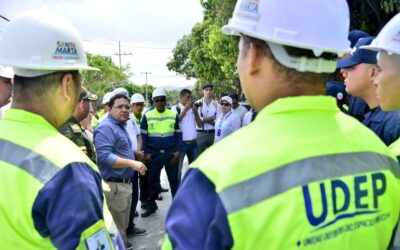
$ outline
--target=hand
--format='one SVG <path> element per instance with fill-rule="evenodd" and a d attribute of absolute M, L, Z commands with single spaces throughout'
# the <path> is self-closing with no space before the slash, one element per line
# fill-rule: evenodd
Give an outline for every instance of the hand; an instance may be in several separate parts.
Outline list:
<path fill-rule="evenodd" d="M 136 158 L 139 162 L 140 161 L 144 162 L 144 158 L 145 158 L 143 151 L 134 151 L 135 160 Z"/>
<path fill-rule="evenodd" d="M 146 164 L 150 163 L 152 161 L 151 156 L 151 154 L 149 154 L 145 156 L 144 161 Z"/>
<path fill-rule="evenodd" d="M 131 166 L 132 169 L 137 171 L 142 175 L 144 175 L 147 170 L 146 166 L 141 162 L 139 161 L 134 161 L 133 159 Z"/>
<path fill-rule="evenodd" d="M 172 157 L 171 162 L 172 164 L 176 164 L 178 162 L 180 154 L 179 152 L 174 152 L 173 154 L 172 152 L 173 158 Z"/>
<path fill-rule="evenodd" d="M 188 101 L 185 106 L 184 109 L 185 112 L 189 110 L 190 109 L 192 105 L 192 101 Z"/>
<path fill-rule="evenodd" d="M 198 107 L 195 105 L 193 105 L 192 110 L 194 112 L 195 116 L 198 116 Z"/>

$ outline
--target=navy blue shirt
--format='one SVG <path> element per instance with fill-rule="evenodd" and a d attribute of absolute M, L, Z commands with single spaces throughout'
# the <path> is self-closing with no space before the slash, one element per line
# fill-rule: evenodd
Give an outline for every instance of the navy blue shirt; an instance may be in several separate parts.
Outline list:
<path fill-rule="evenodd" d="M 100 175 L 85 163 L 72 163 L 62 169 L 41 189 L 36 198 L 32 210 L 32 216 L 34 223 L 36 229 L 42 237 L 50 237 L 53 244 L 59 249 L 76 249 L 79 243 L 82 232 L 103 218 L 102 214 L 103 204 L 103 196 Z"/>
<path fill-rule="evenodd" d="M 376 133 L 386 145 L 390 145 L 400 137 L 400 117 L 398 111 L 394 111 L 388 112 L 383 111 L 378 107 L 370 110 L 365 116 L 365 118 L 362 123 Z"/>
<path fill-rule="evenodd" d="M 368 104 L 360 98 L 353 96 L 349 96 L 348 104 L 348 108 L 347 113 L 348 114 L 353 117 L 362 122 L 363 121 L 365 117 L 364 116 L 369 110 Z"/>
<path fill-rule="evenodd" d="M 101 174 L 104 179 L 114 178 L 125 179 L 131 178 L 135 172 L 130 168 L 112 168 L 118 157 L 134 160 L 133 148 L 128 134 L 125 129 L 126 123 L 121 123 L 116 120 L 109 114 L 96 128 L 94 132 L 94 142 L 97 153 L 97 161 Z"/>
<path fill-rule="evenodd" d="M 152 149 L 155 150 L 168 150 L 172 152 L 177 152 L 175 151 L 183 152 L 183 148 L 182 133 L 179 126 L 179 120 L 178 115 L 174 112 L 175 116 L 174 135 L 161 137 L 148 137 L 148 127 L 146 113 L 143 117 L 141 123 L 140 128 L 142 132 L 141 134 L 143 142 L 143 150 L 145 155 L 149 153 Z"/>
<path fill-rule="evenodd" d="M 205 175 L 197 169 L 189 169 L 183 180 L 175 197 L 166 218 L 166 231 L 171 242 L 175 250 L 184 249 L 229 249 L 234 245 L 227 218 L 227 214 L 219 197 L 215 190 L 215 187 Z M 195 234 L 195 238 L 190 236 Z"/>

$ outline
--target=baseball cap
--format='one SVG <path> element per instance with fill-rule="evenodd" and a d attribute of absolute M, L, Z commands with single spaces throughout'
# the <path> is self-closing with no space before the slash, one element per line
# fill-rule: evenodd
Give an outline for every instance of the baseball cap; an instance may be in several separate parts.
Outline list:
<path fill-rule="evenodd" d="M 332 96 L 339 100 L 341 100 L 345 99 L 348 95 L 348 94 L 345 89 L 346 88 L 344 84 L 342 82 L 336 81 L 328 81 L 326 85 L 326 94 L 330 96 Z"/>
<path fill-rule="evenodd" d="M 359 64 L 363 63 L 372 64 L 377 64 L 377 52 L 361 48 L 359 47 L 363 46 L 371 44 L 371 43 L 374 38 L 375 37 L 370 36 L 369 37 L 361 38 L 358 40 L 353 49 L 350 56 L 346 58 L 337 61 L 337 68 L 346 68 Z"/>
<path fill-rule="evenodd" d="M 364 37 L 368 37 L 371 36 L 367 33 L 363 31 L 359 30 L 353 30 L 349 32 L 348 39 L 349 40 L 351 44 L 350 47 L 353 48 L 359 39 Z"/>
<path fill-rule="evenodd" d="M 12 68 L 10 67 L 8 67 L 0 65 L 0 77 L 8 78 L 10 79 L 14 77 L 14 72 Z"/>
<path fill-rule="evenodd" d="M 202 87 L 203 91 L 205 88 L 214 88 L 213 85 L 214 84 L 208 83 L 207 83 L 203 85 Z"/>
<path fill-rule="evenodd" d="M 81 89 L 79 99 L 79 101 L 84 100 L 95 101 L 99 98 L 94 94 L 93 94 L 86 89 L 86 88 L 82 86 Z"/>
<path fill-rule="evenodd" d="M 225 101 L 229 103 L 231 106 L 232 104 L 232 98 L 228 96 L 225 96 L 221 98 L 220 101 L 220 102 Z"/>

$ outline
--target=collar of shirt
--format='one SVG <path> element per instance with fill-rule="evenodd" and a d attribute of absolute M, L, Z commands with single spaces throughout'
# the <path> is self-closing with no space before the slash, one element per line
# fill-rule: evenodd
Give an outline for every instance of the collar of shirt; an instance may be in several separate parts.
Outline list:
<path fill-rule="evenodd" d="M 126 123 L 127 122 L 120 122 L 116 120 L 116 119 L 112 117 L 113 116 L 109 114 L 107 117 L 108 120 L 113 123 L 119 125 L 123 127 L 125 127 Z"/>
<path fill-rule="evenodd" d="M 57 129 L 50 124 L 45 118 L 37 114 L 20 109 L 8 109 L 7 111 L 6 109 L 3 119 L 5 120 L 9 120 L 21 122 L 31 124 L 35 124 L 35 126 L 39 125 L 40 126 L 46 127 L 49 129 L 53 130 L 58 133 Z"/>
<path fill-rule="evenodd" d="M 341 112 L 336 105 L 335 99 L 331 97 L 325 96 L 299 96 L 297 97 L 290 97 L 280 98 L 276 100 L 262 109 L 259 113 L 257 119 L 273 114 L 283 113 L 297 111 L 320 111 Z"/>

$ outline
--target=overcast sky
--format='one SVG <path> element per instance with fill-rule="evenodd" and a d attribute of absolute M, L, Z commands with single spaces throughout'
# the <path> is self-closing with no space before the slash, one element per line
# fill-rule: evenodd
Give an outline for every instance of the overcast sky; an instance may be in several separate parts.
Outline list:
<path fill-rule="evenodd" d="M 67 18 L 77 27 L 85 41 L 85 49 L 91 53 L 112 56 L 115 63 L 119 65 L 118 48 L 118 41 L 121 41 L 121 53 L 130 54 L 121 56 L 121 62 L 122 66 L 129 64 L 131 68 L 132 81 L 138 84 L 145 84 L 145 77 L 144 72 L 152 72 L 148 76 L 148 82 L 156 86 L 173 86 L 180 87 L 194 84 L 194 80 L 188 81 L 183 77 L 177 76 L 174 72 L 170 72 L 165 65 L 172 55 L 171 51 L 182 36 L 190 33 L 192 27 L 197 23 L 202 21 L 204 11 L 200 5 L 200 0 L 0 0 L 0 15 L 10 19 L 24 10 L 42 8 L 50 9 Z M 5 21 L 0 19 L 0 32 L 4 27 Z"/>

